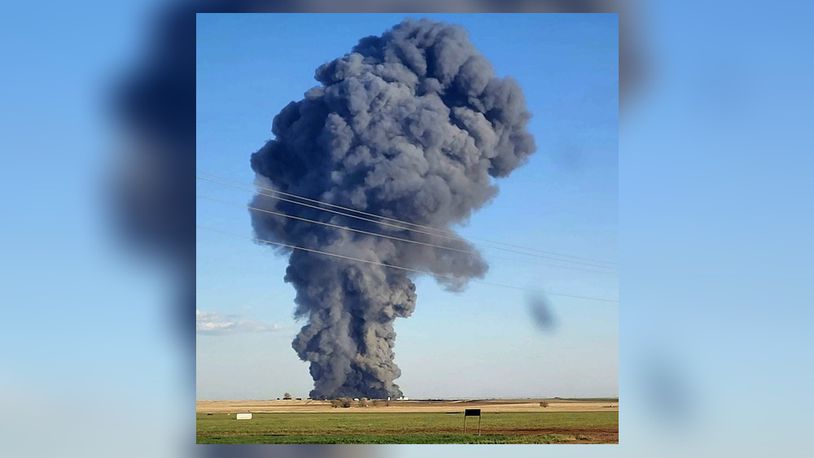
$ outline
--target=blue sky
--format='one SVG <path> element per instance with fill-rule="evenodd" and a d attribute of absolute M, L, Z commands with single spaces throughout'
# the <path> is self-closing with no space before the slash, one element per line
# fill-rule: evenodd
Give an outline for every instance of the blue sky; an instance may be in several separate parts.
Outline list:
<path fill-rule="evenodd" d="M 527 165 L 499 182 L 500 194 L 459 230 L 468 238 L 494 240 L 595 259 L 616 260 L 617 193 L 617 28 L 615 15 L 503 15 L 420 15 L 466 27 L 475 46 L 491 61 L 498 76 L 511 76 L 520 83 L 533 116 L 529 126 L 539 148 Z M 527 292 L 474 283 L 461 294 L 447 293 L 428 278 L 418 278 L 418 305 L 412 318 L 397 320 L 396 360 L 404 374 L 397 381 L 409 397 L 565 396 L 617 395 L 618 304 L 550 296 L 557 328 L 543 332 L 535 327 L 527 307 Z M 210 174 L 248 185 L 253 179 L 248 156 L 270 138 L 271 119 L 281 108 L 316 84 L 312 77 L 316 66 L 348 52 L 360 37 L 380 33 L 404 19 L 405 15 L 265 15 L 198 15 L 197 64 L 197 167 L 199 174 Z M 292 350 L 289 342 L 302 324 L 293 320 L 293 288 L 282 280 L 287 260 L 249 240 L 198 230 L 197 303 L 205 323 L 233 323 L 220 332 L 199 332 L 197 352 L 197 395 L 199 399 L 277 397 L 286 391 L 305 396 L 312 386 L 307 367 Z M 491 267 L 485 280 L 567 294 L 612 298 L 618 297 L 616 273 L 556 267 L 546 260 L 499 251 L 478 244 Z M 198 199 L 198 224 L 251 237 L 248 212 L 244 207 L 252 192 L 199 181 L 197 194 L 231 202 L 227 204 Z"/>

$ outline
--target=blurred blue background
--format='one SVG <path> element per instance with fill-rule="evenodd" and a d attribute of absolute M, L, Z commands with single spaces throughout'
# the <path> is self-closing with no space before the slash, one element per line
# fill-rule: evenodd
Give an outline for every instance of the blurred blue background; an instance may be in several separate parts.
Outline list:
<path fill-rule="evenodd" d="M 157 19 L 189 15 L 198 4 L 155 1 L 145 2 L 10 3 L 0 18 L 0 42 L 5 60 L 0 79 L 3 232 L 2 253 L 4 331 L 0 336 L 0 408 L 0 450 L 3 456 L 210 456 L 370 455 L 375 457 L 438 456 L 663 456 L 808 456 L 812 376 L 812 268 L 812 128 L 811 4 L 807 2 L 614 2 L 612 8 L 624 8 L 621 26 L 623 90 L 619 162 L 620 384 L 620 446 L 505 447 L 235 448 L 194 447 L 193 362 L 194 298 L 190 296 L 184 218 L 176 222 L 168 208 L 148 223 L 122 223 L 116 190 L 124 171 L 144 170 L 127 188 L 144 202 L 168 202 L 172 197 L 143 197 L 139 187 L 187 196 L 195 183 L 167 171 L 193 172 L 189 156 L 166 166 L 164 153 L 187 145 L 173 135 L 178 113 L 150 106 L 117 112 L 118 84 L 142 74 L 143 67 L 183 65 L 174 53 L 155 59 L 165 48 L 183 49 L 184 24 Z M 138 230 L 123 238 L 121 226 L 149 228 L 153 243 L 132 241 Z M 472 9 L 531 7 L 529 1 L 500 6 L 492 2 L 468 3 Z M 144 113 L 163 114 L 162 122 L 152 125 Z M 604 2 L 577 2 L 584 7 L 608 8 Z M 633 42 L 634 55 L 625 54 L 625 35 Z M 184 183 L 178 190 L 166 183 Z"/>

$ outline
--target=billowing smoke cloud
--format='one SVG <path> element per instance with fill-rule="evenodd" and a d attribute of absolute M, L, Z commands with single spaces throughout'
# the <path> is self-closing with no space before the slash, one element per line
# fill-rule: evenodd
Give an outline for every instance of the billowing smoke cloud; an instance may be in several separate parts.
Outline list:
<path fill-rule="evenodd" d="M 533 138 L 525 129 L 529 116 L 521 90 L 513 80 L 496 78 L 488 61 L 476 51 L 462 28 L 424 20 L 406 20 L 380 36 L 365 37 L 346 55 L 319 67 L 314 74 L 320 85 L 309 90 L 302 100 L 290 103 L 273 119 L 274 138 L 252 155 L 251 164 L 260 185 L 372 213 L 445 230 L 463 220 L 497 194 L 494 178 L 507 176 L 535 150 Z M 307 251 L 291 250 L 285 280 L 296 287 L 296 316 L 308 319 L 292 344 L 301 359 L 308 361 L 315 385 L 310 397 L 365 396 L 378 399 L 402 394 L 395 382 L 401 372 L 394 362 L 394 319 L 411 315 L 417 301 L 412 272 L 379 265 L 389 264 L 430 272 L 449 290 L 460 290 L 470 278 L 484 276 L 488 266 L 472 246 L 462 239 L 430 235 L 353 219 L 269 197 L 267 191 L 259 190 L 251 206 L 454 249 L 450 250 L 358 233 L 256 211 L 250 213 L 257 238 L 363 259 L 373 263 L 333 258 Z"/>

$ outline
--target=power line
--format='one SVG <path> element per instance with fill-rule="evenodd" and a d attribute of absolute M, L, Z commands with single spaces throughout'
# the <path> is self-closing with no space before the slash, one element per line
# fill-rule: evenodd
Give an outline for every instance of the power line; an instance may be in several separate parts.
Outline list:
<path fill-rule="evenodd" d="M 250 190 L 262 196 L 344 216 L 402 230 L 411 231 L 431 236 L 444 238 L 452 240 L 461 240 L 452 232 L 373 214 L 354 209 L 312 199 L 258 185 L 255 187 L 267 191 L 265 193 L 248 186 L 222 180 L 216 177 L 215 179 L 197 175 L 195 178 L 213 183 L 239 189 Z M 540 254 L 499 246 L 494 246 L 491 248 L 509 252 L 564 262 L 570 262 L 599 268 L 612 269 L 610 262 L 544 251 L 475 237 L 470 238 L 480 240 L 493 244 L 498 244 L 510 247 L 514 246 L 544 254 Z M 280 197 L 280 195 L 287 196 L 349 211 L 371 216 L 382 219 L 402 223 L 396 224 L 377 220 L 302 202 L 286 197 Z M 423 229 L 417 229 L 403 226 L 402 224 L 413 225 Z"/>
<path fill-rule="evenodd" d="M 255 184 L 256 187 L 270 192 L 300 199 L 334 208 L 355 212 L 360 214 L 419 228 L 437 233 L 438 235 L 449 237 L 456 239 L 460 237 L 457 234 L 451 231 L 420 224 L 367 212 L 350 207 L 342 206 L 298 195 L 277 190 L 270 187 Z M 610 261 L 600 260 L 544 250 L 478 237 L 470 237 L 470 238 L 493 244 L 520 249 L 547 255 L 560 257 L 597 264 L 602 264 L 613 265 L 614 263 Z"/>
<path fill-rule="evenodd" d="M 408 243 L 412 243 L 426 246 L 436 248 L 458 252 L 469 254 L 477 254 L 477 252 L 470 250 L 451 247 L 429 243 L 382 234 L 363 230 L 306 218 L 292 215 L 284 212 L 280 212 L 254 207 L 250 205 L 246 207 L 251 210 L 283 217 L 326 226 L 353 232 L 390 239 Z M 228 202 L 223 201 L 204 196 L 198 197 L 206 200 L 228 204 Z"/>
<path fill-rule="evenodd" d="M 344 216 L 374 223 L 403 230 L 412 231 L 432 236 L 437 236 L 449 239 L 453 239 L 457 240 L 457 238 L 442 234 L 434 233 L 421 230 L 408 228 L 400 225 L 385 222 L 350 214 L 335 210 L 327 209 L 322 207 L 301 202 L 275 195 L 283 192 L 269 189 L 267 192 L 274 194 L 269 194 L 261 192 L 257 192 L 257 194 L 298 205 L 303 206 Z M 202 177 L 200 179 L 223 185 L 234 187 L 240 189 L 245 189 L 255 191 L 254 189 L 241 185 L 232 184 L 225 182 L 221 182 Z M 324 203 L 317 201 L 321 204 L 328 205 L 332 205 Z M 258 186 L 258 188 L 265 189 L 264 187 Z M 348 209 L 351 211 L 358 211 L 356 210 Z"/>
<path fill-rule="evenodd" d="M 302 196 L 295 194 L 277 190 L 269 187 L 255 184 L 255 187 L 269 192 L 299 199 L 360 214 L 398 223 L 404 225 L 417 227 L 427 231 L 431 231 L 440 236 L 452 237 L 457 238 L 456 234 L 450 231 L 410 222 L 363 211 Z M 598 264 L 607 264 L 612 265 L 612 262 L 588 258 L 532 248 L 478 237 L 471 237 L 471 238 L 484 241 L 489 243 L 501 245 L 549 255 L 556 256 Z M 209 178 L 198 175 L 198 178 L 218 184 L 229 185 L 243 189 L 248 189 L 254 191 L 254 189 L 231 182 L 223 181 L 223 178 L 208 174 Z M 405 230 L 414 230 L 409 228 L 403 227 L 396 225 L 395 227 Z M 417 231 L 425 234 L 427 232 Z M 344 215 L 352 217 L 352 215 Z M 392 226 L 392 224 L 386 224 Z"/>
<path fill-rule="evenodd" d="M 286 218 L 297 220 L 352 232 L 364 234 L 402 242 L 415 244 L 462 253 L 473 255 L 480 255 L 477 251 L 466 249 L 462 249 L 393 236 L 359 229 L 297 216 L 282 212 L 259 208 L 250 205 L 245 207 L 252 211 L 260 212 Z M 578 270 L 601 273 L 611 273 L 613 271 L 592 269 L 582 267 L 553 264 L 546 264 L 553 267 Z M 223 204 L 232 205 L 243 206 L 243 204 L 225 201 L 205 196 L 196 196 L 200 199 L 206 200 Z"/>
<path fill-rule="evenodd" d="M 375 261 L 367 260 L 305 247 L 267 240 L 262 239 L 255 237 L 248 237 L 209 227 L 197 225 L 197 228 L 235 237 L 247 239 L 257 243 L 280 246 L 294 250 L 298 250 L 349 260 L 385 267 L 443 278 L 454 280 L 458 280 L 461 278 L 449 275 L 437 274 L 432 272 Z M 618 303 L 618 300 L 596 297 L 557 293 L 527 288 L 501 283 L 487 281 L 472 278 L 471 281 L 489 285 L 518 290 L 542 293 L 547 295 L 573 298 L 603 302 L 614 303 Z"/>

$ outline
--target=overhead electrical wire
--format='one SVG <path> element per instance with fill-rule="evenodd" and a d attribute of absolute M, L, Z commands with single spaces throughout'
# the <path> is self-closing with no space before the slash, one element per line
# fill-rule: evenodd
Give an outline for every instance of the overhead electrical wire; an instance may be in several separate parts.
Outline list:
<path fill-rule="evenodd" d="M 196 175 L 197 179 L 225 186 L 252 191 L 263 196 L 297 205 L 337 214 L 343 216 L 394 228 L 457 241 L 461 239 L 452 232 L 404 221 L 333 204 L 289 193 L 258 185 L 252 187 L 224 180 L 218 177 Z M 496 246 L 492 248 L 504 251 L 562 262 L 568 262 L 603 269 L 613 269 L 611 262 L 591 259 L 540 250 L 474 237 L 469 238 L 485 241 L 492 244 L 498 244 L 510 247 L 518 247 L 518 249 Z M 357 213 L 365 216 L 361 216 L 347 213 L 348 211 Z M 331 208 L 339 208 L 346 211 L 335 210 Z M 407 227 L 408 225 L 417 227 L 421 229 Z M 399 224 L 392 223 L 387 221 L 399 222 Z M 365 217 L 370 216 L 381 220 Z M 305 201 L 293 200 L 292 198 Z"/>
<path fill-rule="evenodd" d="M 372 236 L 430 247 L 440 249 L 474 255 L 479 255 L 478 251 L 467 249 L 463 249 L 430 243 L 363 230 L 355 228 L 297 216 L 282 212 L 265 209 L 249 205 L 245 207 L 249 210 L 286 218 L 297 220 L 313 224 L 321 225 L 333 228 Z M 613 273 L 612 271 L 595 269 L 578 266 L 573 266 L 557 264 L 545 264 L 553 267 L 569 269 L 600 273 Z M 242 204 L 234 203 L 206 196 L 197 196 L 197 198 L 228 205 L 244 206 Z"/>
<path fill-rule="evenodd" d="M 311 248 L 294 245 L 262 239 L 255 237 L 248 237 L 206 226 L 196 225 L 197 228 L 235 237 L 251 240 L 257 243 L 279 246 L 295 250 L 303 251 L 349 260 L 395 269 L 433 276 L 453 280 L 460 280 L 459 277 L 434 273 L 430 271 L 426 271 L 375 261 L 358 258 Z M 507 284 L 488 281 L 473 278 L 467 280 L 479 283 L 494 286 L 518 290 L 540 293 L 551 296 L 556 296 L 588 300 L 618 304 L 618 300 L 598 297 L 569 294 L 528 288 Z"/>
<path fill-rule="evenodd" d="M 264 193 L 259 194 L 296 204 L 319 209 L 346 216 L 404 230 L 410 230 L 424 234 L 456 239 L 459 237 L 453 232 L 428 226 L 388 217 L 314 199 L 256 184 L 251 187 L 244 184 L 226 181 L 222 178 L 209 174 L 209 177 L 197 175 L 197 178 L 214 183 L 253 191 L 257 188 L 268 192 L 302 200 L 313 203 L 352 212 L 399 224 L 386 223 L 382 221 L 373 220 L 304 204 L 300 202 L 268 195 Z M 528 251 L 507 250 L 517 253 L 531 255 L 536 252 L 550 257 L 554 256 L 596 265 L 603 267 L 614 264 L 612 262 L 559 253 L 477 237 L 469 237 L 473 239 Z M 419 230 L 403 226 L 413 226 L 421 229 Z M 506 248 L 495 247 L 501 250 Z"/>

